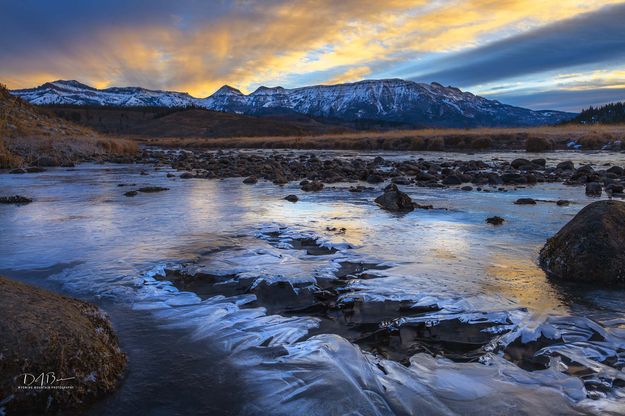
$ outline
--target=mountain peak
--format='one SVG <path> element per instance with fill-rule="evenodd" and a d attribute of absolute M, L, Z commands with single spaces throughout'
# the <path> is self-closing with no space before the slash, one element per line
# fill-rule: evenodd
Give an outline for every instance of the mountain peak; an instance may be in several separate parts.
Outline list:
<path fill-rule="evenodd" d="M 265 94 L 266 95 L 280 93 L 285 93 L 286 90 L 282 87 L 281 86 L 273 87 L 259 86 L 251 95 Z"/>
<path fill-rule="evenodd" d="M 56 80 L 56 81 L 45 83 L 39 87 L 51 87 L 49 86 L 60 88 L 70 88 L 90 90 L 95 90 L 95 88 L 82 83 L 76 80 Z"/>
<path fill-rule="evenodd" d="M 218 95 L 233 95 L 231 94 L 240 95 L 244 95 L 240 90 L 230 86 L 226 84 L 219 88 L 213 95 L 213 96 Z"/>

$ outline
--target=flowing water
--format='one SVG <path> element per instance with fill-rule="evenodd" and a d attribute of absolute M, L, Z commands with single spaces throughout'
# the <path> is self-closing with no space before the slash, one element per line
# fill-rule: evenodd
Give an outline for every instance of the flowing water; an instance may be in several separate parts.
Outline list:
<path fill-rule="evenodd" d="M 91 408 L 91 415 L 156 414 L 364 414 L 625 414 L 625 304 L 623 291 L 571 286 L 549 280 L 535 262 L 544 242 L 590 201 L 581 188 L 551 183 L 490 193 L 402 186 L 414 201 L 436 207 L 400 215 L 382 211 L 373 202 L 380 190 L 348 193 L 349 184 L 334 184 L 317 193 L 302 193 L 295 182 L 282 187 L 261 181 L 253 186 L 241 184 L 241 179 L 212 180 L 167 178 L 168 169 L 137 165 L 84 165 L 71 170 L 58 168 L 35 174 L 0 176 L 0 195 L 19 194 L 34 198 L 30 205 L 0 207 L 0 273 L 93 301 L 110 313 L 129 361 L 129 371 L 120 391 Z M 311 287 L 336 288 L 332 315 L 297 304 Z M 568 159 L 601 167 L 605 163 L 625 165 L 623 154 L 551 153 L 549 162 Z M 477 155 L 382 153 L 385 158 L 511 159 L 520 155 L 512 153 Z M 523 196 L 548 201 L 567 199 L 573 203 L 564 207 L 546 201 L 530 207 L 512 203 Z M 165 186 L 168 191 L 125 197 L 123 192 L 143 186 Z M 266 287 L 284 289 L 297 298 L 292 306 Z M 505 218 L 504 226 L 494 227 L 484 221 L 495 214 Z M 281 199 L 291 193 L 301 196 L 296 204 Z M 353 153 L 323 152 L 330 156 L 350 157 Z"/>

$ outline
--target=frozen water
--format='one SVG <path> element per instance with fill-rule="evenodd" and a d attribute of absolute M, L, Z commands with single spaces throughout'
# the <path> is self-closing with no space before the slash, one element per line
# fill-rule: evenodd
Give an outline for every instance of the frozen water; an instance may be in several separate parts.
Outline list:
<path fill-rule="evenodd" d="M 281 188 L 262 182 L 254 186 L 241 185 L 241 179 L 184 181 L 165 178 L 166 169 L 139 175 L 144 166 L 83 165 L 71 172 L 59 168 L 29 175 L 0 175 L 0 194 L 23 194 L 36 200 L 30 205 L 0 208 L 0 273 L 14 274 L 20 271 L 55 270 L 53 277 L 68 292 L 101 302 L 105 300 L 154 317 L 163 327 L 187 331 L 193 340 L 207 342 L 230 355 L 246 383 L 245 412 L 249 414 L 496 414 L 624 413 L 625 315 L 623 292 L 571 287 L 548 280 L 534 262 L 543 243 L 589 201 L 581 189 L 552 184 L 488 193 L 402 187 L 414 200 L 448 210 L 419 210 L 401 215 L 387 213 L 371 203 L 380 190 L 348 193 L 349 184 L 337 184 L 316 194 L 300 193 L 295 183 Z M 456 322 L 460 330 L 476 325 L 488 340 L 478 361 L 461 362 L 417 352 L 403 365 L 334 333 L 322 333 L 328 328 L 315 313 L 273 313 L 259 302 L 254 290 L 261 285 L 291 284 L 295 293 L 307 287 L 331 287 L 341 281 L 337 307 L 354 307 L 349 324 L 379 324 L 382 331 L 418 325 L 445 328 L 445 322 Z M 216 285 L 249 285 L 249 291 L 229 296 L 215 294 L 208 297 L 179 288 L 166 274 L 178 272 L 201 280 L 211 275 L 221 278 Z M 133 187 L 117 187 L 121 183 L 166 186 L 170 191 L 127 198 L 122 193 Z M 552 154 L 548 157 L 602 164 L 618 156 L 599 154 Z M 546 200 L 568 199 L 568 207 L 543 202 L 531 207 L 514 205 L 512 201 L 524 196 Z M 343 264 L 378 265 L 371 269 L 340 279 L 337 275 Z M 506 218 L 505 226 L 494 228 L 483 221 L 494 214 Z M 281 199 L 290 192 L 301 195 L 297 205 Z M 528 345 L 532 363 L 546 363 L 542 369 L 528 368 Z M 411 154 L 388 154 L 384 157 L 419 157 Z M 514 158 L 519 154 L 501 154 L 487 157 Z M 454 155 L 454 159 L 477 156 Z"/>

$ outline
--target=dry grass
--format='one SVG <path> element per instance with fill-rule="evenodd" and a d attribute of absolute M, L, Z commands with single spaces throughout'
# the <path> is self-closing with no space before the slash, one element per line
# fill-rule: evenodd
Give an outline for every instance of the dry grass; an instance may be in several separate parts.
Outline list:
<path fill-rule="evenodd" d="M 596 149 L 611 141 L 618 140 L 625 140 L 625 125 L 597 126 L 567 125 L 554 127 L 516 128 L 441 129 L 408 130 L 376 132 L 363 132 L 309 136 L 219 138 L 169 138 L 137 139 L 146 144 L 167 147 L 228 148 L 288 148 L 311 149 L 400 150 L 452 150 L 525 149 L 533 141 L 535 147 L 547 146 L 544 150 L 555 148 L 564 148 L 567 142 L 572 139 L 582 144 L 585 149 Z"/>
<path fill-rule="evenodd" d="M 14 96 L 10 95 L 4 86 L 0 83 L 0 169 L 16 167 L 25 164 L 56 165 L 111 155 L 115 156 L 133 154 L 138 151 L 137 142 L 103 136 L 86 127 L 80 126 L 46 113 Z"/>

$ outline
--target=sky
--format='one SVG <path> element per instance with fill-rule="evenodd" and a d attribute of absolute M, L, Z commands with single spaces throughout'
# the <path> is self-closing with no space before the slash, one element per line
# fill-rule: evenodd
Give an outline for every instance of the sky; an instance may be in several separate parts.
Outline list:
<path fill-rule="evenodd" d="M 33 87 L 56 79 L 74 79 L 95 87 L 131 86 L 188 92 L 195 97 L 206 97 L 226 83 L 248 94 L 261 85 L 291 87 L 349 82 L 365 79 L 401 78 L 421 82 L 439 82 L 507 103 L 531 108 L 577 111 L 584 107 L 625 99 L 625 0 L 449 0 L 231 0 L 198 1 L 194 0 L 0 0 L 0 81 L 12 89 Z"/>

